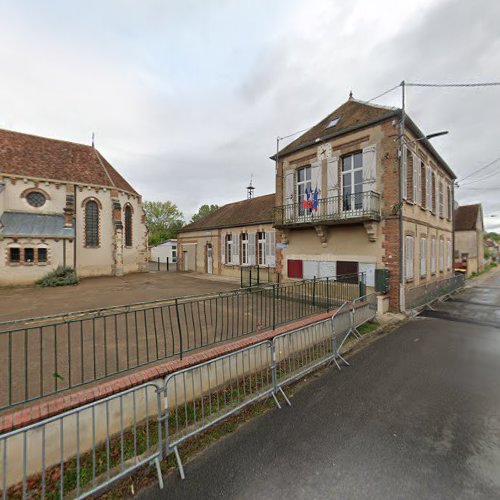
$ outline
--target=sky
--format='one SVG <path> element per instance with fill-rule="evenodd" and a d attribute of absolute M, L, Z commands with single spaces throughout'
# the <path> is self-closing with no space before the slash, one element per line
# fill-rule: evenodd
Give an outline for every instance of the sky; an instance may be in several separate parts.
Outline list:
<path fill-rule="evenodd" d="M 449 83 L 500 81 L 500 2 L 496 0 L 415 0 L 406 3 L 399 0 L 177 0 L 78 0 L 14 1 L 0 0 L 0 127 L 33 134 L 90 144 L 93 131 L 97 148 L 147 200 L 173 201 L 188 219 L 204 203 L 224 204 L 244 198 L 252 174 L 257 196 L 274 192 L 274 164 L 269 158 L 276 150 L 276 138 L 310 127 L 347 100 L 350 90 L 357 99 L 368 100 L 402 82 Z M 450 134 L 434 139 L 433 144 L 458 176 L 457 200 L 461 204 L 482 202 L 487 229 L 500 231 L 500 161 L 478 173 L 479 168 L 500 157 L 500 88 L 411 88 L 407 92 L 407 112 L 426 134 L 447 129 Z M 399 107 L 401 96 L 399 88 L 374 102 Z"/>

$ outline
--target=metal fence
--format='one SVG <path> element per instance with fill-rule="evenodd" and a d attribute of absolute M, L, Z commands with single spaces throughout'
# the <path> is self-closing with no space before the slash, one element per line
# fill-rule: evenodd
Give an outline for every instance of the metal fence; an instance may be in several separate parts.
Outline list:
<path fill-rule="evenodd" d="M 240 266 L 240 283 L 242 288 L 257 286 L 272 283 L 279 283 L 279 274 L 275 268 L 259 266 Z"/>
<path fill-rule="evenodd" d="M 435 281 L 418 286 L 407 290 L 405 304 L 407 310 L 414 309 L 428 305 L 440 298 L 442 298 L 462 288 L 465 284 L 465 274 L 460 273 L 448 278 Z"/>
<path fill-rule="evenodd" d="M 274 329 L 279 325 L 321 312 L 332 310 L 346 300 L 351 300 L 363 294 L 365 278 L 362 274 L 322 278 L 278 285 L 274 284 L 194 297 L 186 297 L 100 309 L 19 321 L 0 323 L 0 401 L 0 410 L 53 394 L 158 361 L 174 357 L 182 357 L 185 353 L 267 329 Z"/>
<path fill-rule="evenodd" d="M 175 453 L 181 477 L 185 476 L 178 446 L 258 400 L 271 396 L 280 408 L 279 395 L 291 406 L 283 387 L 325 364 L 335 363 L 339 369 L 338 358 L 348 364 L 341 354 L 341 349 L 356 327 L 373 317 L 373 298 L 369 295 L 352 301 L 345 301 L 332 317 L 286 333 L 273 338 L 168 375 L 163 381 L 148 383 L 0 436 L 0 483 L 2 487 L 2 498 L 61 498 L 70 497 L 83 498 L 99 492 L 117 480 L 144 466 L 155 465 L 159 483 L 163 487 L 160 465 L 161 460 L 170 453 Z"/>
<path fill-rule="evenodd" d="M 148 270 L 151 272 L 172 272 L 177 271 L 177 261 L 173 261 L 167 257 L 163 259 L 159 258 L 148 260 Z"/>
<path fill-rule="evenodd" d="M 163 455 L 162 420 L 162 385 L 148 383 L 72 410 L 0 436 L 0 451 L 2 499 L 11 498 L 84 498 L 102 490 L 115 481 L 148 464 L 155 464 L 159 482 L 162 487 L 160 464 Z"/>

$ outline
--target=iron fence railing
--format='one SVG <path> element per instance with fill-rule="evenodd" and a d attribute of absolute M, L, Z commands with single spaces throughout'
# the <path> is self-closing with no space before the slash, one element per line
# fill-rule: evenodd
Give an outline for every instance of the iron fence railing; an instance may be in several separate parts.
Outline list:
<path fill-rule="evenodd" d="M 460 273 L 448 278 L 434 281 L 417 286 L 406 290 L 405 299 L 405 305 L 407 310 L 415 309 L 429 304 L 440 298 L 445 296 L 463 287 L 465 283 L 465 274 Z"/>
<path fill-rule="evenodd" d="M 280 226 L 310 224 L 325 222 L 341 222 L 353 219 L 368 219 L 379 220 L 381 213 L 381 194 L 371 191 L 356 193 L 318 199 L 317 204 L 309 203 L 307 209 L 304 202 L 298 203 L 292 203 L 274 208 L 274 224 Z"/>
<path fill-rule="evenodd" d="M 350 301 L 345 301 L 332 317 L 276 336 L 271 340 L 267 340 L 170 374 L 162 381 L 150 382 L 0 435 L 0 482 L 2 498 L 85 498 L 100 492 L 116 481 L 142 467 L 149 465 L 155 466 L 160 487 L 162 487 L 161 460 L 171 453 L 175 454 L 181 477 L 185 476 L 178 447 L 187 440 L 196 436 L 238 411 L 263 398 L 272 397 L 279 408 L 279 395 L 292 406 L 283 389 L 286 385 L 328 363 L 335 363 L 340 370 L 337 359 L 348 365 L 341 352 L 346 340 L 359 324 L 374 316 L 371 297 L 367 296 Z M 365 313 L 356 320 L 356 312 L 365 309 Z"/>
<path fill-rule="evenodd" d="M 279 274 L 276 269 L 269 266 L 248 266 L 240 266 L 240 283 L 242 288 L 252 287 L 272 283 L 279 283 Z"/>
<path fill-rule="evenodd" d="M 283 284 L 274 284 L 194 297 L 183 297 L 167 300 L 72 313 L 63 315 L 0 323 L 0 410 L 76 387 L 161 360 L 184 355 L 189 352 L 266 329 L 274 329 L 279 325 L 317 313 L 331 310 L 346 300 L 351 300 L 364 294 L 365 276 L 361 274 L 323 278 Z"/>

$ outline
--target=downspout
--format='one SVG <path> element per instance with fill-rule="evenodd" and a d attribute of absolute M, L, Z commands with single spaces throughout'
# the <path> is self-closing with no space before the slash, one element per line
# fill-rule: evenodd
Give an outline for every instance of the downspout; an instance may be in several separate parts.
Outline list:
<path fill-rule="evenodd" d="M 75 183 L 74 186 L 74 203 L 73 226 L 74 231 L 73 248 L 73 268 L 75 272 L 76 276 L 78 274 L 77 271 L 77 226 L 76 222 L 77 204 L 77 188 Z"/>
<path fill-rule="evenodd" d="M 405 280 L 404 257 L 403 253 L 404 249 L 403 222 L 403 196 L 404 188 L 403 183 L 404 179 L 403 175 L 404 163 L 404 142 L 403 144 L 405 127 L 405 82 L 404 79 L 401 83 L 402 91 L 402 102 L 400 126 L 399 157 L 399 165 L 400 169 L 399 174 L 400 181 L 399 200 L 400 207 L 399 212 L 399 243 L 400 247 L 399 256 L 400 280 L 400 311 L 405 312 L 405 291 L 404 286 Z"/>

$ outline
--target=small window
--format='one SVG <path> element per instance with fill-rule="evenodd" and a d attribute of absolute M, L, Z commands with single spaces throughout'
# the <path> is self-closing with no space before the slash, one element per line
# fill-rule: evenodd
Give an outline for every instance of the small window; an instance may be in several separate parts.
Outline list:
<path fill-rule="evenodd" d="M 47 249 L 45 248 L 38 248 L 37 251 L 38 262 L 41 263 L 46 263 L 47 261 Z"/>
<path fill-rule="evenodd" d="M 242 234 L 241 235 L 241 261 L 242 265 L 248 265 L 249 263 L 248 247 L 249 245 L 248 233 L 244 233 Z"/>
<path fill-rule="evenodd" d="M 258 265 L 265 265 L 266 263 L 266 233 L 264 232 L 258 232 Z"/>
<path fill-rule="evenodd" d="M 226 237 L 226 263 L 229 264 L 232 262 L 232 256 L 233 258 L 232 251 L 232 236 L 231 234 L 227 234 Z"/>
<path fill-rule="evenodd" d="M 413 279 L 414 275 L 414 238 L 410 235 L 406 235 L 406 246 L 405 250 L 406 250 L 405 261 L 406 279 Z"/>
<path fill-rule="evenodd" d="M 33 263 L 34 261 L 34 249 L 32 248 L 24 248 L 24 261 L 27 263 Z"/>
<path fill-rule="evenodd" d="M 335 117 L 328 123 L 327 128 L 331 128 L 337 125 L 340 119 L 340 117 Z"/>
<path fill-rule="evenodd" d="M 421 277 L 425 277 L 427 273 L 427 241 L 425 237 L 420 238 L 420 275 Z"/>
<path fill-rule="evenodd" d="M 20 248 L 10 248 L 9 259 L 11 263 L 19 263 L 20 261 Z"/>
<path fill-rule="evenodd" d="M 44 205 L 46 201 L 46 198 L 44 194 L 40 192 L 36 191 L 33 191 L 27 194 L 26 198 L 27 202 L 32 206 L 38 208 Z"/>
<path fill-rule="evenodd" d="M 99 244 L 99 208 L 95 200 L 89 200 L 85 206 L 85 242 L 86 246 L 91 247 L 97 247 Z"/>

